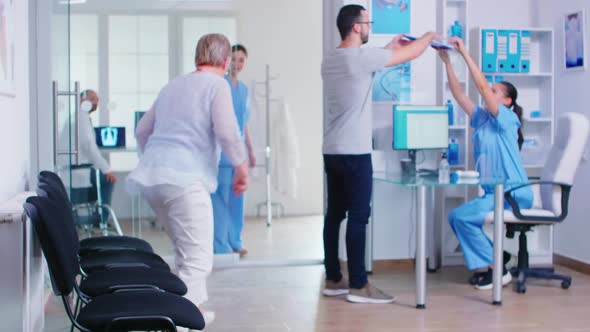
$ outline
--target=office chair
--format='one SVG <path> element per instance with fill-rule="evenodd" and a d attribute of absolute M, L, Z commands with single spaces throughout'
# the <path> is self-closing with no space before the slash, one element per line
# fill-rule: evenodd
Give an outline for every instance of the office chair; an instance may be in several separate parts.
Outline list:
<path fill-rule="evenodd" d="M 588 137 L 590 125 L 587 118 L 583 115 L 575 113 L 566 113 L 559 117 L 555 141 L 549 153 L 539 181 L 513 188 L 505 193 L 505 198 L 512 207 L 512 212 L 504 210 L 504 220 L 509 238 L 514 236 L 515 232 L 519 232 L 518 266 L 510 270 L 517 279 L 515 286 L 516 291 L 521 294 L 526 292 L 526 279 L 531 278 L 557 280 L 561 280 L 561 287 L 568 290 L 573 279 L 569 276 L 554 273 L 554 268 L 529 268 L 529 258 L 526 233 L 532 230 L 535 226 L 559 224 L 567 217 L 570 192 L 573 184 L 575 174 L 582 157 Z M 539 186 L 541 207 L 529 209 L 520 209 L 517 202 L 511 195 L 513 191 L 526 186 Z M 486 221 L 493 220 L 493 216 L 487 215 Z"/>
<path fill-rule="evenodd" d="M 55 203 L 47 198 L 39 197 L 29 197 L 23 207 L 32 223 L 37 234 L 48 265 L 54 293 L 61 297 L 67 314 L 73 325 L 78 329 L 85 332 L 96 331 L 126 331 L 133 330 L 152 331 L 156 330 L 175 331 L 177 325 L 193 329 L 202 330 L 205 326 L 204 318 L 199 310 L 193 303 L 179 295 L 165 292 L 160 290 L 143 288 L 137 289 L 116 289 L 111 293 L 94 297 L 81 309 L 77 315 L 73 312 L 68 299 L 76 287 L 76 277 L 80 270 L 75 243 L 68 240 L 68 233 L 61 230 L 62 221 L 51 212 L 59 211 Z"/>

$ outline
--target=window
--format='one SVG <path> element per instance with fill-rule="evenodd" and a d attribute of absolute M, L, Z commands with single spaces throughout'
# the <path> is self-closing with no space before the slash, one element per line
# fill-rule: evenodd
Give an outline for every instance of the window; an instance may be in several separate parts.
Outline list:
<path fill-rule="evenodd" d="M 169 80 L 169 65 L 168 16 L 109 16 L 109 88 L 110 104 L 113 106 L 109 113 L 109 124 L 113 126 L 125 126 L 127 147 L 133 147 L 137 144 L 134 138 L 135 118 L 135 111 L 145 111 L 151 107 L 160 90 Z M 132 169 L 135 165 L 136 157 L 115 153 L 111 153 L 111 166 L 115 169 Z"/>
<path fill-rule="evenodd" d="M 71 15 L 70 22 L 70 75 L 72 83 L 79 80 L 81 91 L 89 89 L 97 91 L 99 98 L 101 94 L 99 90 L 98 33 L 98 19 L 97 15 Z M 98 126 L 99 122 L 98 113 L 93 111 L 91 118 L 94 126 Z"/>
<path fill-rule="evenodd" d="M 229 40 L 230 44 L 236 43 L 237 39 L 237 26 L 235 17 L 187 17 L 182 20 L 182 33 L 183 37 L 182 46 L 182 73 L 188 73 L 194 71 L 195 67 L 194 59 L 196 46 L 199 38 L 208 33 L 220 33 L 225 35 Z"/>

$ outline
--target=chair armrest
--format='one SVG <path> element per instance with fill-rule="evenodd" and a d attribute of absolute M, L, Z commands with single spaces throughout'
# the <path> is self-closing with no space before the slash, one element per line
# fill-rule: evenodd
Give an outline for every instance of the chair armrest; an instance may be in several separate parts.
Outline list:
<path fill-rule="evenodd" d="M 557 222 L 561 222 L 567 217 L 568 213 L 568 204 L 570 191 L 572 186 L 567 184 L 555 182 L 547 181 L 536 181 L 524 185 L 518 186 L 509 190 L 504 193 L 505 198 L 511 206 L 514 214 L 518 219 L 528 221 Z M 558 217 L 535 216 L 527 215 L 523 215 L 517 202 L 512 195 L 512 192 L 525 187 L 532 186 L 534 185 L 548 185 L 559 186 L 561 189 L 561 213 Z"/>

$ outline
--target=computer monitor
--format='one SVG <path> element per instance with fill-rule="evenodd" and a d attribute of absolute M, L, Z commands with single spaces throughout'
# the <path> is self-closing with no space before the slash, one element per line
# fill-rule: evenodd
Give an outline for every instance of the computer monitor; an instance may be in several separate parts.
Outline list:
<path fill-rule="evenodd" d="M 394 115 L 393 138 L 393 150 L 407 150 L 412 163 L 415 165 L 415 158 L 416 150 L 437 149 L 447 149 L 449 140 L 448 107 L 444 106 L 425 106 L 395 105 L 393 111 Z"/>
<path fill-rule="evenodd" d="M 97 146 L 103 148 L 118 148 L 125 147 L 126 143 L 125 137 L 125 127 L 102 126 L 102 127 L 94 127 L 95 133 Z"/>
<path fill-rule="evenodd" d="M 145 114 L 147 112 L 143 111 L 135 111 L 134 119 L 135 119 L 134 125 L 134 130 L 136 129 L 138 124 L 140 120 Z"/>

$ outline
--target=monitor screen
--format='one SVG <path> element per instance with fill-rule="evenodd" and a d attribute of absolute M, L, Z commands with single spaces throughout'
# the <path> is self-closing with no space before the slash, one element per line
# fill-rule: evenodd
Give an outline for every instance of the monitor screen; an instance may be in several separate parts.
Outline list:
<path fill-rule="evenodd" d="M 431 149 L 440 149 L 447 148 L 449 143 L 448 108 L 445 106 L 410 106 L 394 105 L 393 149 L 398 150 Z"/>
<path fill-rule="evenodd" d="M 125 147 L 125 127 L 116 127 L 107 126 L 103 127 L 94 127 L 95 133 L 97 146 L 103 148 L 116 148 Z"/>

